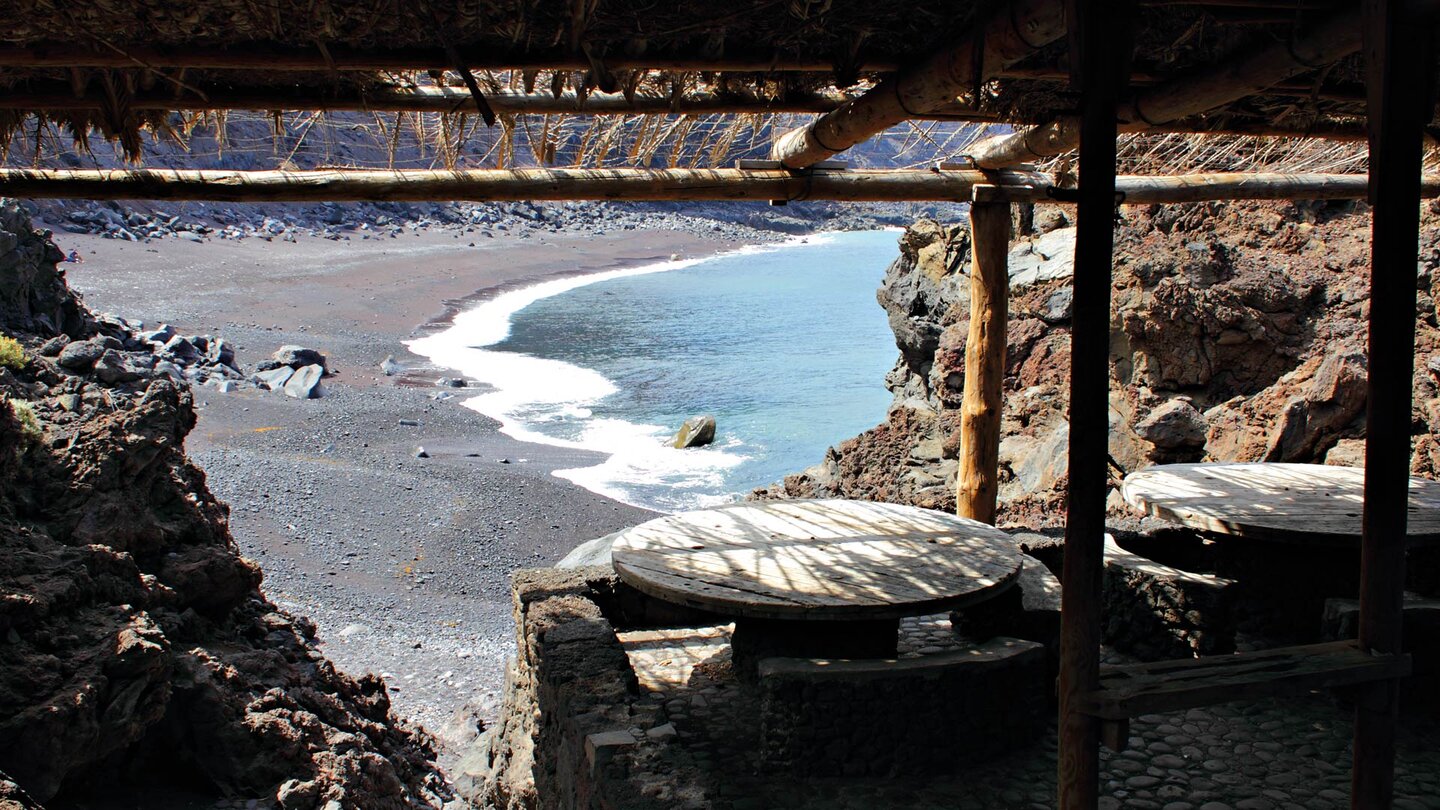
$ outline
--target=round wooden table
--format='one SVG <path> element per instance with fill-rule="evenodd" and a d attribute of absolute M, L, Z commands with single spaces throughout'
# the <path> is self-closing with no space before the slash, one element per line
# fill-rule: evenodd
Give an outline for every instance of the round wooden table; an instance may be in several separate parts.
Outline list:
<path fill-rule="evenodd" d="M 1122 496 L 1131 506 L 1145 513 L 1206 532 L 1277 542 L 1327 545 L 1345 548 L 1358 547 L 1360 541 L 1364 475 L 1362 468 L 1286 463 L 1203 463 L 1160 465 L 1127 475 L 1122 486 Z M 1412 543 L 1440 542 L 1440 482 L 1411 478 L 1407 535 Z"/>
<path fill-rule="evenodd" d="M 954 609 L 991 598 L 1013 585 L 1023 563 L 1020 548 L 1009 536 L 991 526 L 950 514 L 893 504 L 842 500 L 795 500 L 735 504 L 661 517 L 617 534 L 612 549 L 614 568 L 623 581 L 652 597 L 736 618 L 732 646 L 739 671 L 761 658 L 773 655 L 842 658 L 881 658 L 895 655 L 899 618 Z"/>

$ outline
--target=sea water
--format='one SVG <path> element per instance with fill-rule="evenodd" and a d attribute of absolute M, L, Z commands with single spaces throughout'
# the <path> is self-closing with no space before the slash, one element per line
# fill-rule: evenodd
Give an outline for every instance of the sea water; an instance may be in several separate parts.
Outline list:
<path fill-rule="evenodd" d="M 502 422 L 504 432 L 519 439 L 598 451 L 607 455 L 602 464 L 555 473 L 618 500 L 666 512 L 724 503 L 820 461 L 827 447 L 881 422 L 891 398 L 882 381 L 896 359 L 894 337 L 874 294 L 896 250 L 897 231 L 866 231 L 816 235 L 698 260 L 681 260 L 555 280 L 505 294 L 458 316 L 450 330 L 412 343 L 411 349 L 494 388 L 465 402 Z M 717 418 L 716 442 L 705 448 L 675 449 L 667 443 L 683 420 L 704 413 Z"/>

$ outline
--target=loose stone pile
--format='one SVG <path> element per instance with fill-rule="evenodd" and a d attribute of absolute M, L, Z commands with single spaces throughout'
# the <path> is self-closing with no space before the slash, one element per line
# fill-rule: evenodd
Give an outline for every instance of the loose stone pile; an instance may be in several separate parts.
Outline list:
<path fill-rule="evenodd" d="M 36 350 L 40 356 L 54 359 L 55 365 L 73 375 L 93 375 L 106 384 L 126 383 L 162 374 L 178 383 L 202 384 L 228 391 L 245 378 L 236 360 L 234 348 L 222 338 L 209 335 L 189 336 L 179 335 L 168 323 L 149 329 L 144 322 L 132 321 L 113 315 L 99 315 L 95 321 L 96 334 L 83 340 L 72 340 L 66 333 L 48 340 Z"/>
<path fill-rule="evenodd" d="M 317 398 L 322 395 L 321 381 L 328 373 L 328 359 L 316 350 L 295 345 L 286 345 L 277 350 L 271 358 L 258 364 L 256 372 L 249 379 L 262 388 L 272 391 L 282 391 L 288 396 L 303 399 Z"/>

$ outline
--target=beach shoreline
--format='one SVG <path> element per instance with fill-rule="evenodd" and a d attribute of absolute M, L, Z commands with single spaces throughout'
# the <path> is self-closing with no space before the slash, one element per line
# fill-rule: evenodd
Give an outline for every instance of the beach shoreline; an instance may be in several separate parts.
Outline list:
<path fill-rule="evenodd" d="M 229 394 L 196 387 L 197 422 L 186 449 L 206 473 L 214 493 L 231 506 L 230 526 L 242 553 L 261 563 L 269 598 L 316 621 L 325 653 L 351 675 L 372 671 L 386 676 L 398 715 L 424 725 L 446 746 L 463 741 L 499 704 L 505 661 L 514 649 L 508 573 L 515 568 L 551 564 L 580 543 L 642 521 L 654 514 L 595 494 L 550 473 L 604 460 L 594 452 L 518 441 L 499 432 L 499 423 L 453 401 L 436 401 L 436 378 L 456 375 L 408 352 L 404 342 L 442 330 L 457 313 L 506 292 L 551 280 L 686 257 L 698 259 L 753 243 L 728 234 L 713 238 L 648 228 L 621 234 L 547 233 L 538 239 L 489 240 L 476 248 L 442 231 L 393 240 L 339 242 L 323 239 L 135 243 L 81 234 L 56 234 L 63 250 L 78 249 L 85 263 L 65 265 L 71 283 L 94 309 L 156 324 L 167 321 L 186 334 L 218 334 L 235 345 L 241 366 L 251 368 L 281 345 L 299 343 L 326 353 L 337 374 L 325 381 L 326 396 L 305 402 L 247 387 Z M 389 377 L 378 366 L 390 354 L 406 369 Z"/>

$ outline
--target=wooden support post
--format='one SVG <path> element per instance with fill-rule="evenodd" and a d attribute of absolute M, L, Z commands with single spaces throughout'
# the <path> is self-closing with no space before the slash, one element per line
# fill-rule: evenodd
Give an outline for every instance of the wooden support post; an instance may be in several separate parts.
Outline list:
<path fill-rule="evenodd" d="M 1370 195 L 1373 213 L 1368 368 L 1366 463 L 1362 533 L 1359 643 L 1362 649 L 1381 654 L 1400 654 L 1410 457 L 1410 436 L 1414 355 L 1422 132 L 1434 109 L 1428 81 L 1434 74 L 1433 22 L 1414 19 L 1399 0 L 1367 0 L 1365 7 L 1365 46 L 1370 136 Z M 1389 808 L 1392 800 L 1398 681 L 1377 681 L 1361 690 L 1355 709 L 1352 808 Z"/>
<path fill-rule="evenodd" d="M 1075 0 L 1076 24 L 1071 40 L 1081 94 L 1081 128 L 1071 358 L 1067 517 L 1062 582 L 1062 624 L 1059 667 L 1058 772 L 1059 807 L 1063 810 L 1092 810 L 1098 805 L 1100 721 L 1084 712 L 1084 696 L 1098 686 L 1101 594 L 1108 471 L 1109 349 L 1112 264 L 1116 199 L 1116 112 L 1133 45 L 1129 35 L 1130 3 L 1119 0 Z"/>
<path fill-rule="evenodd" d="M 965 376 L 961 418 L 961 451 L 957 490 L 957 515 L 993 524 L 995 520 L 998 479 L 998 450 L 1003 402 L 1003 384 L 1007 339 L 1009 278 L 1007 261 L 1011 228 L 1010 203 L 993 201 L 994 186 L 978 186 L 970 209 L 971 239 L 970 319 L 965 358 Z"/>

